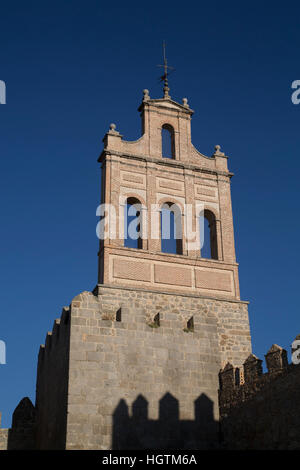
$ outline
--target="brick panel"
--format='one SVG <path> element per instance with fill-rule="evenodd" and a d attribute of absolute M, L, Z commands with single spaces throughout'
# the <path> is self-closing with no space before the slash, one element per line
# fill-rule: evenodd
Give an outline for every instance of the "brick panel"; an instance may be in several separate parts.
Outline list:
<path fill-rule="evenodd" d="M 232 272 L 224 271 L 225 272 L 214 270 L 203 269 L 195 268 L 195 283 L 197 288 L 222 291 L 231 292 L 233 291 L 232 284 Z"/>
<path fill-rule="evenodd" d="M 151 278 L 151 267 L 149 263 L 141 261 L 133 261 L 118 259 L 113 259 L 113 274 L 114 278 L 135 280 L 148 281 L 150 282 Z"/>
<path fill-rule="evenodd" d="M 154 267 L 154 279 L 155 283 L 161 283 L 165 284 L 182 286 L 191 287 L 192 285 L 192 273 L 190 268 L 175 267 L 168 265 L 156 264 Z"/>

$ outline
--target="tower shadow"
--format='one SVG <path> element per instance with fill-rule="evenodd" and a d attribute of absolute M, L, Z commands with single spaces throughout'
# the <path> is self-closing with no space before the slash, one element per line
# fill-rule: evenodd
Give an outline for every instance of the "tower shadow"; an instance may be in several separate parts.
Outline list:
<path fill-rule="evenodd" d="M 117 450 L 173 449 L 183 449 L 187 450 L 202 449 L 217 449 L 219 446 L 219 423 L 213 418 L 213 403 L 207 395 L 201 394 L 194 402 L 195 420 L 179 420 L 179 402 L 171 393 L 167 393 L 159 400 L 159 415 L 158 420 L 152 420 L 148 418 L 148 401 L 140 394 L 132 404 L 132 414 L 130 417 L 128 405 L 125 400 L 121 399 L 113 414 L 112 449 Z"/>

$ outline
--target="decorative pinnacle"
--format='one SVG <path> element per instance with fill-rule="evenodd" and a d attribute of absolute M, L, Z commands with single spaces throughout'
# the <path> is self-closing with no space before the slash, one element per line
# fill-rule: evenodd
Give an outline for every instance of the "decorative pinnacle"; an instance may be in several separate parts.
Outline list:
<path fill-rule="evenodd" d="M 164 90 L 164 97 L 166 100 L 166 98 L 170 99 L 171 98 L 169 94 L 170 89 L 168 85 L 168 75 L 171 73 L 167 71 L 170 70 L 174 70 L 174 68 L 167 65 L 166 53 L 165 40 L 163 43 L 163 54 L 164 64 L 158 66 L 164 68 L 164 74 L 160 77 L 160 81 L 163 81 L 164 83 L 163 92 Z"/>
<path fill-rule="evenodd" d="M 110 127 L 109 130 L 109 132 L 107 133 L 114 135 L 118 135 L 118 136 L 120 135 L 118 131 L 116 131 L 116 124 L 112 123 L 111 123 L 109 127 Z"/>
<path fill-rule="evenodd" d="M 143 96 L 144 94 L 143 100 L 146 101 L 150 99 L 149 92 L 149 90 L 148 89 L 144 89 L 143 92 Z"/>
<path fill-rule="evenodd" d="M 225 155 L 224 153 L 220 151 L 221 147 L 220 145 L 216 145 L 215 148 L 214 156 L 215 155 L 219 156 L 223 156 Z"/>

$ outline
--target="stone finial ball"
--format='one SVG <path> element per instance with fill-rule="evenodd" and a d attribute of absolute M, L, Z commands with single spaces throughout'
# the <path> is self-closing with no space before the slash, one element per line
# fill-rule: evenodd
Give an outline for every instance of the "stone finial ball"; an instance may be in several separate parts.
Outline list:
<path fill-rule="evenodd" d="M 148 89 L 144 89 L 143 92 L 143 93 L 147 95 L 148 93 L 149 95 L 149 90 Z"/>
<path fill-rule="evenodd" d="M 110 129 L 114 131 L 116 128 L 116 124 L 112 123 L 110 125 Z"/>
<path fill-rule="evenodd" d="M 188 103 L 188 99 L 187 98 L 183 98 L 182 101 L 183 101 L 183 105 L 186 106 Z"/>
<path fill-rule="evenodd" d="M 220 145 L 216 145 L 215 148 L 216 151 L 220 151 L 221 146 Z"/>

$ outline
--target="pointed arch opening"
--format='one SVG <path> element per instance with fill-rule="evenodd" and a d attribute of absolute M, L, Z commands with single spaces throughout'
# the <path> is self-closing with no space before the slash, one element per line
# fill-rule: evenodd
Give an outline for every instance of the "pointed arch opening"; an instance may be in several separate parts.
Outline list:
<path fill-rule="evenodd" d="M 164 158 L 175 159 L 175 148 L 174 129 L 171 125 L 167 124 L 163 124 L 161 132 L 162 140 L 162 157 Z"/>
<path fill-rule="evenodd" d="M 201 258 L 212 259 L 218 260 L 217 232 L 216 218 L 213 212 L 209 210 L 205 209 L 199 216 L 200 228 L 200 238 Z"/>
<path fill-rule="evenodd" d="M 121 322 L 122 318 L 122 310 L 123 309 L 119 308 L 116 313 L 116 318 L 114 319 L 118 322 Z"/>
<path fill-rule="evenodd" d="M 193 316 L 187 321 L 186 326 L 183 331 L 186 332 L 194 332 L 194 318 Z"/>
<path fill-rule="evenodd" d="M 165 253 L 179 254 L 183 254 L 182 231 L 182 216 L 180 208 L 176 204 L 169 202 L 167 202 L 162 205 L 161 210 L 161 251 Z"/>
<path fill-rule="evenodd" d="M 142 204 L 137 198 L 131 197 L 126 200 L 126 203 L 124 209 L 124 246 L 130 248 L 141 249 L 143 248 L 142 239 Z"/>
<path fill-rule="evenodd" d="M 160 326 L 160 315 L 158 312 L 148 324 L 149 327 L 154 328 L 159 328 Z"/>

